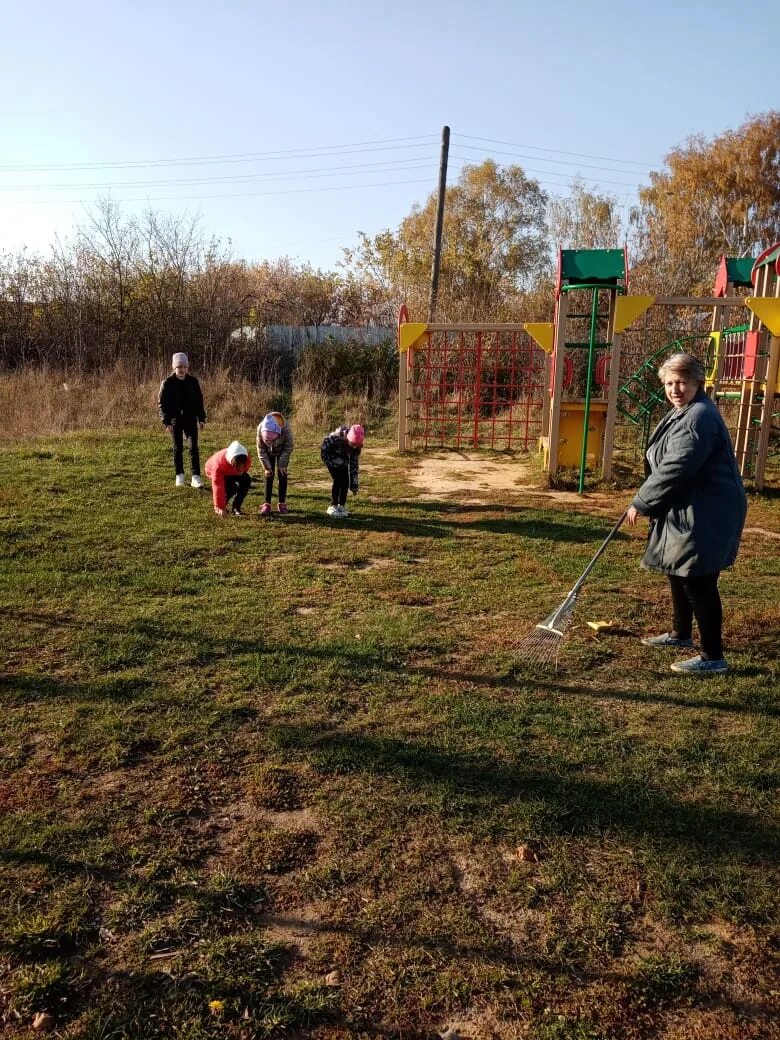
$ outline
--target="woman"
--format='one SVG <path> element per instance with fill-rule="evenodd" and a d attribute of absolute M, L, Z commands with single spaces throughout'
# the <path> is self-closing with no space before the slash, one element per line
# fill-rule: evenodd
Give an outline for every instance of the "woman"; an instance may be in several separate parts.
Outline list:
<path fill-rule="evenodd" d="M 701 654 L 670 666 L 674 672 L 703 675 L 728 671 L 722 648 L 722 607 L 717 585 L 720 571 L 735 562 L 748 505 L 728 431 L 716 407 L 704 392 L 705 372 L 700 362 L 692 355 L 681 353 L 669 357 L 658 371 L 668 399 L 673 407 L 651 435 L 646 454 L 646 477 L 627 513 L 628 524 L 635 525 L 638 515 L 650 517 L 650 532 L 642 566 L 669 576 L 673 608 L 673 624 L 670 632 L 641 640 L 650 647 L 692 648 L 692 622 L 695 617 L 701 640 Z"/>

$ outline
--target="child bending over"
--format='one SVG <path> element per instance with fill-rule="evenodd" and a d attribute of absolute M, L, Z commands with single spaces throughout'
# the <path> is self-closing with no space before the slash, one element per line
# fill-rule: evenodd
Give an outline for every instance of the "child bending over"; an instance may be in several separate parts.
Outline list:
<path fill-rule="evenodd" d="M 234 440 L 227 447 L 210 456 L 205 465 L 205 471 L 211 481 L 214 512 L 220 519 L 227 514 L 229 500 L 234 499 L 230 511 L 233 516 L 239 517 L 244 516 L 241 507 L 251 485 L 251 478 L 248 472 L 251 465 L 251 459 L 247 450 L 240 442 Z"/>
<path fill-rule="evenodd" d="M 288 481 L 288 467 L 294 444 L 293 434 L 290 425 L 279 412 L 271 412 L 266 415 L 258 426 L 256 438 L 258 457 L 263 467 L 265 478 L 265 500 L 260 512 L 260 516 L 269 516 L 272 511 L 271 503 L 275 471 L 278 467 L 278 513 L 287 514 L 286 496 Z"/>
<path fill-rule="evenodd" d="M 354 495 L 358 493 L 359 485 L 359 458 L 364 440 L 364 428 L 360 425 L 340 426 L 324 438 L 321 448 L 321 458 L 332 478 L 331 503 L 327 510 L 327 515 L 336 518 L 345 518 L 350 515 L 346 507 L 347 494 L 350 489 Z"/>

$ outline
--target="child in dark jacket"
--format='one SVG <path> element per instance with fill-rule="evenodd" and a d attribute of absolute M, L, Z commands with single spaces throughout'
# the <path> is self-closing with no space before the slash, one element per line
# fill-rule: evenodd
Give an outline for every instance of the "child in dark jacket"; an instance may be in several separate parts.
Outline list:
<path fill-rule="evenodd" d="M 178 352 L 173 355 L 172 361 L 173 373 L 161 382 L 158 399 L 158 413 L 165 428 L 172 436 L 176 487 L 186 486 L 183 456 L 183 439 L 188 438 L 191 467 L 191 487 L 203 488 L 200 472 L 198 433 L 206 423 L 206 416 L 201 388 L 197 379 L 188 373 L 189 363 L 186 353 Z"/>
<path fill-rule="evenodd" d="M 346 506 L 347 493 L 350 489 L 356 495 L 359 488 L 359 458 L 364 440 L 364 428 L 360 425 L 340 426 L 324 438 L 321 448 L 321 458 L 332 478 L 331 503 L 327 510 L 327 515 L 336 518 L 345 518 L 349 516 Z"/>
<path fill-rule="evenodd" d="M 293 435 L 290 425 L 279 412 L 271 412 L 266 415 L 258 426 L 256 438 L 258 457 L 263 467 L 265 478 L 265 500 L 260 512 L 260 516 L 269 516 L 272 511 L 271 502 L 275 470 L 278 468 L 278 513 L 287 514 L 286 498 L 288 478 L 288 467 L 294 444 Z"/>
<path fill-rule="evenodd" d="M 211 481 L 214 513 L 222 519 L 228 510 L 228 502 L 233 498 L 233 504 L 230 510 L 233 516 L 244 517 L 241 507 L 251 485 L 251 478 L 248 472 L 251 465 L 251 459 L 247 450 L 240 442 L 234 440 L 228 446 L 209 457 L 205 467 L 206 473 Z"/>

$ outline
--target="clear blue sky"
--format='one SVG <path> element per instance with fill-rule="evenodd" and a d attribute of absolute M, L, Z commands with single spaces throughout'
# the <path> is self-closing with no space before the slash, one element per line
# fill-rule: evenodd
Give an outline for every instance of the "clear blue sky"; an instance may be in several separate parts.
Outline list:
<path fill-rule="evenodd" d="M 235 254 L 250 261 L 284 256 L 332 269 L 360 230 L 370 234 L 395 226 L 436 187 L 441 126 L 452 127 L 450 181 L 466 161 L 518 162 L 550 192 L 564 192 L 574 174 L 628 202 L 668 150 L 694 132 L 712 136 L 780 103 L 777 74 L 780 4 L 773 0 L 746 3 L 659 0 L 655 3 L 515 0 L 441 0 L 257 2 L 43 0 L 13 4 L 3 4 L 0 64 L 3 104 L 0 168 L 0 250 L 47 251 L 56 235 L 68 239 L 97 196 L 110 194 L 128 214 L 145 209 L 198 215 L 202 232 L 232 241 Z"/>

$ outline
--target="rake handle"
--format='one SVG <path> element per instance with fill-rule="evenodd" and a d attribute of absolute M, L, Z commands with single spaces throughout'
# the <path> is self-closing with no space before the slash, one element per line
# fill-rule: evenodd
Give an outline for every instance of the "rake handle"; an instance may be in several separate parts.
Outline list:
<path fill-rule="evenodd" d="M 568 595 L 567 600 L 577 595 L 585 580 L 592 570 L 595 565 L 606 549 L 608 545 L 617 533 L 625 520 L 628 512 L 628 506 L 604 540 L 599 548 Z"/>

